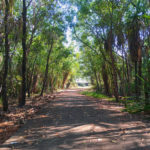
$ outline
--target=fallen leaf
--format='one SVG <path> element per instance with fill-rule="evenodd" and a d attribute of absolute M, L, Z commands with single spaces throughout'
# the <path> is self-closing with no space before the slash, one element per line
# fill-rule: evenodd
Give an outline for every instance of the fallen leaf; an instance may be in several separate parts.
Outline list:
<path fill-rule="evenodd" d="M 115 140 L 110 141 L 113 143 L 117 143 L 117 141 Z"/>

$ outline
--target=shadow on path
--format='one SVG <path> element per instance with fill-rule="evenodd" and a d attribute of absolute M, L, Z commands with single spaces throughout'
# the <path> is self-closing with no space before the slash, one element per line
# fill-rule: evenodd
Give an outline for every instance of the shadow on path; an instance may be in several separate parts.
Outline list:
<path fill-rule="evenodd" d="M 136 115 L 132 115 L 125 113 L 120 112 L 121 106 L 116 106 L 112 103 L 103 100 L 99 100 L 80 95 L 78 90 L 67 90 L 57 95 L 56 99 L 38 113 L 34 119 L 28 121 L 23 127 L 19 129 L 17 133 L 4 143 L 1 147 L 6 147 L 15 149 L 26 150 L 34 149 L 41 150 L 104 150 L 118 150 L 141 150 L 145 150 L 150 149 L 150 127 L 148 123 L 144 122 L 141 118 Z"/>

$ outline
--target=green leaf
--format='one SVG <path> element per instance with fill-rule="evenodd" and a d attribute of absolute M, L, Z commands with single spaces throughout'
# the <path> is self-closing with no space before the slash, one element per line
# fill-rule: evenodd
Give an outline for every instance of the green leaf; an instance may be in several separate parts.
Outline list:
<path fill-rule="evenodd" d="M 19 75 L 17 75 L 16 78 L 19 82 L 20 81 L 22 80 L 22 77 Z"/>
<path fill-rule="evenodd" d="M 145 15 L 144 13 L 143 17 L 147 19 L 150 19 L 150 16 L 149 15 Z"/>

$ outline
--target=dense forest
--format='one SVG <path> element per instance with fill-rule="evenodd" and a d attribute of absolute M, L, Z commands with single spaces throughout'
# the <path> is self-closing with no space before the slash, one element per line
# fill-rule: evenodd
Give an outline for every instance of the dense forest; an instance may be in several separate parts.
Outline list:
<path fill-rule="evenodd" d="M 78 68 L 78 65 L 76 61 L 76 57 L 73 51 L 73 46 L 70 45 L 66 47 L 64 43 L 66 43 L 66 35 L 67 27 L 66 14 L 63 13 L 63 8 L 60 7 L 64 4 L 60 4 L 60 2 L 51 0 L 50 1 L 22 0 L 24 1 L 16 0 L 5 0 L 0 2 L 0 8 L 2 8 L 0 11 L 0 39 L 1 43 L 0 48 L 0 85 L 1 89 L 0 92 L 4 111 L 7 111 L 8 107 L 8 100 L 12 98 L 18 99 L 18 104 L 20 107 L 25 105 L 26 101 L 26 96 L 30 97 L 31 94 L 36 93 L 42 96 L 44 92 L 52 92 L 58 88 L 64 88 L 65 84 L 69 87 L 70 83 L 73 79 L 74 74 L 76 74 L 76 70 L 73 68 Z"/>
<path fill-rule="evenodd" d="M 150 91 L 150 5 L 149 1 L 135 0 L 103 0 L 99 1 L 99 0 L 92 1 L 81 1 L 77 3 L 78 13 L 78 21 L 74 29 L 74 33 L 77 40 L 81 42 L 81 63 L 83 63 L 84 75 L 91 77 L 91 81 L 95 86 L 97 90 L 104 93 L 109 96 L 114 96 L 117 103 L 121 97 L 125 97 L 133 100 L 140 105 L 148 105 L 150 101 L 149 97 Z"/>
<path fill-rule="evenodd" d="M 136 102 L 148 106 L 150 102 L 150 2 L 146 0 L 69 0 L 65 1 L 61 0 L 1 0 L 0 3 L 0 85 L 0 94 L 4 112 L 8 110 L 8 103 L 13 98 L 17 99 L 18 106 L 23 107 L 26 103 L 26 98 L 36 93 L 41 96 L 46 92 L 51 93 L 55 90 L 63 88 L 68 88 L 74 83 L 76 78 L 81 77 L 85 77 L 90 78 L 92 84 L 98 92 L 104 93 L 108 96 L 114 96 L 118 103 L 122 97 L 127 97 L 131 98 Z M 71 35 L 68 34 L 69 30 Z"/>

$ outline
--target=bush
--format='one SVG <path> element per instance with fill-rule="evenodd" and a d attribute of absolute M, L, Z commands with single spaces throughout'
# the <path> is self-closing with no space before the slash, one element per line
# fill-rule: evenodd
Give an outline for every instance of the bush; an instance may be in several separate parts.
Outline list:
<path fill-rule="evenodd" d="M 130 113 L 137 113 L 143 111 L 144 107 L 141 103 L 134 102 L 130 103 L 132 102 L 128 103 L 127 102 L 126 108 L 122 110 L 125 111 L 126 111 Z"/>

